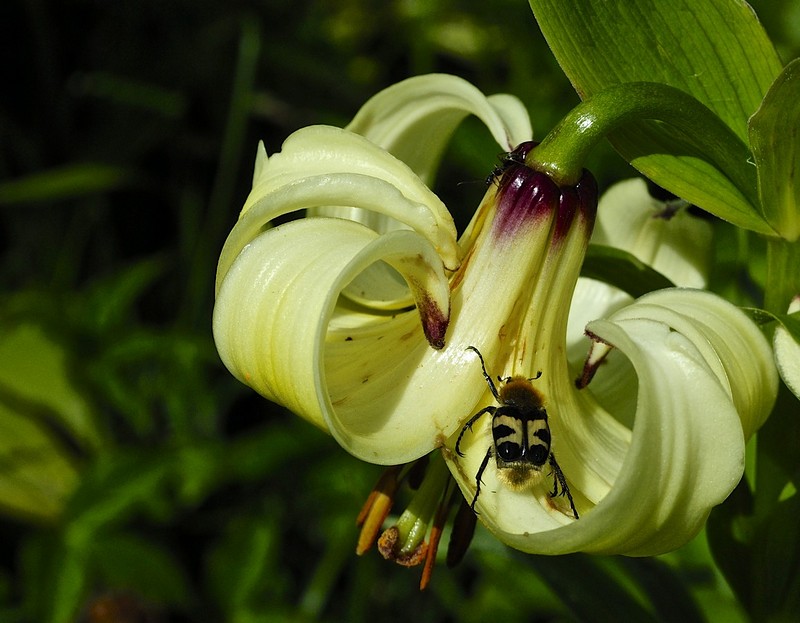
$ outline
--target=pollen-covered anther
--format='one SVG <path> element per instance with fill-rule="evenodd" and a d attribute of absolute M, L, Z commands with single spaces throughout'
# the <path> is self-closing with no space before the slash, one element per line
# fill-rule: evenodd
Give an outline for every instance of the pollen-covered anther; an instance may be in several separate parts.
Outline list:
<path fill-rule="evenodd" d="M 390 560 L 400 565 L 409 567 L 421 564 L 425 559 L 428 552 L 428 544 L 424 541 L 420 542 L 417 546 L 409 551 L 406 551 L 401 541 L 399 528 L 396 526 L 392 526 L 384 531 L 377 542 L 378 550 L 385 559 Z"/>
<path fill-rule="evenodd" d="M 363 526 L 356 553 L 363 554 L 377 540 L 377 548 L 383 557 L 403 566 L 411 567 L 425 563 L 420 580 L 420 589 L 424 590 L 430 581 L 436 560 L 439 543 L 454 503 L 461 499 L 440 452 L 436 451 L 406 466 L 391 468 L 384 474 L 367 501 L 357 521 Z M 415 492 L 408 506 L 391 526 L 383 530 L 378 538 L 377 535 L 388 514 L 396 489 L 405 480 Z M 468 542 L 461 544 L 460 559 Z"/>
<path fill-rule="evenodd" d="M 380 530 L 393 505 L 395 495 L 401 481 L 400 474 L 402 466 L 393 466 L 384 471 L 378 482 L 369 495 L 357 518 L 356 524 L 361 527 L 356 550 L 357 555 L 362 555 L 370 548 L 375 541 Z"/>

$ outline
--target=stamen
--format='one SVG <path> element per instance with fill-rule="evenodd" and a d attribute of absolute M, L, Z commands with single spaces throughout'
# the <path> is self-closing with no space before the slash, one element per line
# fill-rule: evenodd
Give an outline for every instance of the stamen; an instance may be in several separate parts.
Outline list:
<path fill-rule="evenodd" d="M 454 520 L 447 551 L 446 563 L 448 567 L 452 568 L 461 562 L 472 540 L 477 521 L 477 517 L 473 510 L 466 500 L 463 496 Z"/>
<path fill-rule="evenodd" d="M 390 467 L 384 471 L 358 515 L 357 523 L 361 528 L 355 553 L 362 556 L 376 541 L 379 553 L 385 558 L 403 566 L 415 566 L 424 563 L 420 581 L 420 590 L 424 590 L 430 583 L 441 538 L 453 507 L 458 501 L 459 507 L 448 548 L 447 563 L 450 568 L 462 559 L 468 547 L 474 532 L 476 518 L 474 513 L 461 495 L 445 463 L 441 452 L 436 451 L 410 464 Z M 378 535 L 391 509 L 397 490 L 405 480 L 415 492 L 410 503 L 395 523 Z M 430 534 L 426 543 L 426 539 L 430 527 Z"/>
<path fill-rule="evenodd" d="M 407 508 L 402 514 L 396 523 L 399 539 L 395 547 L 394 556 L 409 557 L 424 539 L 442 494 L 445 489 L 450 478 L 450 474 L 440 453 L 436 453 L 431 458 L 429 467 L 421 484 Z"/>
<path fill-rule="evenodd" d="M 403 466 L 393 466 L 384 471 L 379 480 L 368 497 L 357 518 L 356 524 L 361 527 L 356 550 L 357 555 L 361 555 L 367 551 L 375 541 L 380 530 L 393 505 L 394 497 L 401 481 L 400 474 Z"/>
<path fill-rule="evenodd" d="M 438 547 L 446 521 L 452 508 L 453 500 L 454 480 L 449 480 L 436 512 L 430 535 L 430 541 L 426 558 L 420 581 L 420 590 L 425 590 L 430 581 L 437 557 Z"/>

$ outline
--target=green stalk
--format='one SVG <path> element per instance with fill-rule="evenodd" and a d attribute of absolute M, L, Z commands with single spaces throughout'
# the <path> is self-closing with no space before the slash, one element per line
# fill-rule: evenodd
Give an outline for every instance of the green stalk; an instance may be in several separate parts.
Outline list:
<path fill-rule="evenodd" d="M 430 461 L 424 479 L 409 505 L 396 524 L 399 532 L 399 541 L 402 545 L 400 551 L 401 555 L 410 555 L 424 539 L 437 507 L 444 491 L 450 475 L 446 465 L 439 452 L 433 452 L 430 457 Z"/>
<path fill-rule="evenodd" d="M 579 180 L 588 154 L 600 141 L 616 130 L 635 121 L 650 120 L 663 122 L 680 131 L 689 145 L 727 176 L 753 206 L 758 206 L 756 171 L 748 146 L 713 112 L 692 96 L 676 88 L 660 83 L 633 82 L 615 85 L 597 93 L 574 108 L 562 120 L 528 156 L 526 162 L 530 167 L 549 174 L 559 185 L 573 185 Z"/>
<path fill-rule="evenodd" d="M 767 238 L 767 274 L 765 292 L 764 308 L 768 311 L 777 314 L 785 314 L 792 298 L 800 292 L 800 241 L 791 242 L 780 238 Z"/>

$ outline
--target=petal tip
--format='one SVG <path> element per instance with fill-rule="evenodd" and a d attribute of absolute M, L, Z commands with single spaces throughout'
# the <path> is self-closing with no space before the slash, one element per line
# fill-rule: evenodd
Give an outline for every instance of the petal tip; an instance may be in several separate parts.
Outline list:
<path fill-rule="evenodd" d="M 449 323 L 449 310 L 444 310 L 431 298 L 426 297 L 419 303 L 419 311 L 425 336 L 428 342 L 434 349 L 441 350 L 445 344 L 445 336 Z"/>

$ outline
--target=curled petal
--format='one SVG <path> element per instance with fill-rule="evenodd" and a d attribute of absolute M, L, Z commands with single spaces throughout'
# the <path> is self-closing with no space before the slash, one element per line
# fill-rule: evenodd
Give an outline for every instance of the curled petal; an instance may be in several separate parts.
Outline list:
<path fill-rule="evenodd" d="M 372 142 L 357 134 L 330 126 L 311 126 L 299 130 L 286 139 L 280 152 L 267 158 L 263 145 L 259 146 L 253 188 L 242 210 L 237 228 L 246 227 L 250 237 L 269 221 L 282 214 L 298 210 L 330 206 L 341 210 L 364 209 L 389 217 L 403 227 L 414 230 L 426 237 L 437 250 L 449 268 L 454 268 L 459 264 L 455 225 L 447 209 L 439 199 L 408 166 Z M 350 191 L 325 198 L 324 194 L 314 195 L 315 202 L 307 204 L 285 204 L 274 201 L 274 191 L 296 186 L 309 186 L 321 191 L 329 186 L 334 187 L 342 176 L 351 176 Z M 352 180 L 372 180 L 394 190 L 405 199 L 405 203 L 383 201 L 383 195 L 374 196 L 375 191 Z"/>
<path fill-rule="evenodd" d="M 518 144 L 531 138 L 532 131 L 527 111 L 520 100 L 510 95 L 500 94 L 487 97 L 467 81 L 455 76 L 443 74 L 431 74 L 411 78 L 391 86 L 372 97 L 360 110 L 345 130 L 361 135 L 408 165 L 419 177 L 418 182 L 431 183 L 443 153 L 457 126 L 470 114 L 477 116 L 487 127 L 503 150 L 510 151 Z M 353 298 L 362 304 L 383 309 L 398 309 L 409 304 L 408 293 L 398 286 L 398 276 L 381 264 L 376 264 L 360 276 L 346 295 L 353 297 L 352 289 L 363 291 L 363 296 Z M 409 226 L 403 215 L 367 209 L 357 203 L 345 206 L 330 205 L 311 208 L 308 213 L 315 216 L 334 216 L 357 221 L 381 233 Z M 433 240 L 449 269 L 457 267 L 454 232 L 451 221 L 443 232 L 448 236 L 446 242 Z M 439 218 L 436 225 L 441 227 L 445 220 Z M 417 202 L 426 203 L 422 197 L 416 197 Z"/>
<path fill-rule="evenodd" d="M 506 543 L 523 551 L 552 554 L 580 551 L 642 555 L 662 553 L 682 545 L 699 531 L 713 506 L 723 501 L 740 479 L 743 472 L 745 439 L 765 420 L 775 398 L 777 380 L 764 337 L 744 314 L 718 297 L 701 291 L 673 289 L 648 295 L 608 318 L 590 323 L 589 332 L 624 355 L 637 375 L 638 387 L 636 416 L 627 446 L 610 445 L 600 429 L 590 430 L 585 424 L 607 415 L 583 390 L 564 391 L 548 405 L 553 430 L 553 449 L 570 484 L 581 518 L 573 521 L 562 498 L 551 498 L 552 482 L 544 475 L 545 482 L 528 491 L 512 492 L 498 481 L 492 460 L 484 473 L 482 491 L 476 506 L 484 523 Z M 605 445 L 606 465 L 613 465 L 616 456 L 618 470 L 601 499 L 583 485 L 601 459 L 575 450 Z M 474 436 L 482 439 L 483 449 L 467 450 L 467 458 L 457 465 L 456 478 L 468 495 L 475 492 L 475 476 L 490 439 L 488 420 Z M 558 419 L 565 420 L 562 427 L 553 426 Z"/>
<path fill-rule="evenodd" d="M 601 197 L 598 208 L 598 217 L 592 242 L 622 249 L 629 252 L 667 277 L 675 284 L 680 286 L 701 288 L 706 285 L 709 268 L 712 233 L 711 224 L 691 215 L 688 211 L 658 200 L 650 196 L 644 179 L 636 178 L 619 182 L 608 189 Z"/>
<path fill-rule="evenodd" d="M 403 326 L 409 336 L 419 334 L 418 348 L 430 350 L 428 342 L 440 347 L 449 316 L 449 288 L 439 256 L 425 239 L 407 230 L 380 235 L 357 223 L 339 219 L 312 218 L 289 222 L 260 234 L 243 249 L 221 280 L 214 312 L 214 336 L 222 361 L 238 379 L 322 428 L 328 429 L 346 447 L 358 455 L 364 440 L 350 418 L 363 416 L 353 406 L 332 404 L 330 377 L 347 376 L 355 384 L 365 383 L 363 360 L 352 356 L 325 367 L 321 360 L 329 342 L 350 343 L 359 336 L 374 334 L 390 326 Z M 340 291 L 357 275 L 377 260 L 385 262 L 405 278 L 417 304 L 417 309 L 391 316 L 336 314 Z M 431 446 L 436 433 L 431 427 L 421 433 Z M 386 403 L 376 400 L 371 411 L 385 411 Z M 400 440 L 398 453 L 409 453 L 404 440 Z M 409 437 L 409 445 L 420 441 Z"/>
<path fill-rule="evenodd" d="M 731 398 L 739 415 L 746 440 L 761 426 L 771 410 L 777 391 L 778 379 L 769 347 L 760 330 L 742 311 L 716 295 L 698 290 L 675 288 L 655 292 L 638 299 L 635 304 L 619 311 L 611 318 L 615 320 L 644 317 L 659 321 L 690 339 Z"/>
<path fill-rule="evenodd" d="M 470 83 L 456 76 L 444 74 L 428 74 L 407 79 L 384 90 L 372 97 L 361 109 L 346 129 L 368 138 L 411 166 L 425 182 L 431 181 L 443 152 L 453 132 L 461 121 L 470 114 L 477 116 L 489 129 L 501 149 L 511 152 L 519 143 L 532 139 L 532 131 L 527 111 L 519 99 L 510 95 L 502 94 L 487 97 Z"/>

